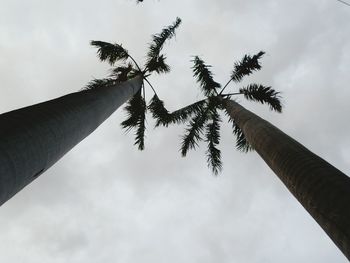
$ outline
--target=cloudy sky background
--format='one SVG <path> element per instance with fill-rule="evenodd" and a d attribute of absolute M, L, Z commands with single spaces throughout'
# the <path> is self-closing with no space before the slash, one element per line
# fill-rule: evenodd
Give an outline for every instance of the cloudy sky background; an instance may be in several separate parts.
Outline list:
<path fill-rule="evenodd" d="M 223 125 L 221 144 L 224 166 L 222 174 L 215 178 L 206 166 L 204 145 L 183 159 L 178 152 L 183 127 L 153 129 L 153 123 L 149 117 L 145 152 L 139 152 L 133 145 L 133 135 L 124 133 L 119 124 L 126 115 L 120 108 L 96 131 L 76 147 L 52 168 L 0 208 L 0 262 L 18 263 L 145 262 L 194 263 L 229 262 L 348 262 L 328 237 L 287 190 L 256 153 L 243 154 L 235 150 L 230 125 Z M 170 109 L 176 109 L 202 97 L 192 76 L 190 58 L 199 54 L 207 63 L 212 64 L 217 82 L 226 83 L 234 61 L 248 53 L 253 54 L 263 49 L 267 53 L 263 59 L 263 69 L 242 83 L 256 82 L 271 86 L 282 92 L 284 111 L 281 115 L 268 111 L 267 107 L 239 100 L 246 106 L 271 122 L 344 172 L 349 174 L 350 160 L 349 114 L 350 82 L 350 7 L 335 0 L 284 1 L 192 0 L 146 0 L 142 5 L 130 0 L 107 0 L 95 1 L 69 0 L 53 1 L 31 0 L 1 0 L 0 19 L 0 56 L 1 96 L 0 111 L 4 112 L 50 99 L 78 90 L 94 77 L 105 77 L 108 66 L 98 62 L 93 48 L 89 46 L 90 39 L 122 43 L 138 60 L 143 61 L 150 36 L 179 17 L 184 20 L 175 40 L 166 46 L 169 62 L 173 69 L 171 74 L 151 77 L 152 82 Z"/>

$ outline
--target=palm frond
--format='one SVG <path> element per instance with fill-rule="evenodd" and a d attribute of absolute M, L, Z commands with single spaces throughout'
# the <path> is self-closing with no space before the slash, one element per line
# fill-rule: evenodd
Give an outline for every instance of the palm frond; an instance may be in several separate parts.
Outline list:
<path fill-rule="evenodd" d="M 138 146 L 139 151 L 144 149 L 144 142 L 145 124 L 145 120 L 146 104 L 144 99 L 141 94 L 141 90 L 139 90 L 128 102 L 128 103 L 125 108 L 125 109 L 127 113 L 127 119 L 125 120 L 121 123 L 122 127 L 128 131 L 133 128 L 136 128 L 135 136 L 136 135 L 135 141 L 135 145 L 139 145 Z"/>
<path fill-rule="evenodd" d="M 182 123 L 186 121 L 192 116 L 199 113 L 204 110 L 204 106 L 208 103 L 207 102 L 206 100 L 201 100 L 175 111 L 171 113 L 171 122 L 174 123 Z"/>
<path fill-rule="evenodd" d="M 121 60 L 126 60 L 129 56 L 128 51 L 118 44 L 112 44 L 107 42 L 99 41 L 91 41 L 91 45 L 97 47 L 98 49 L 97 53 L 101 61 L 106 61 L 111 65 L 113 65 L 116 61 Z"/>
<path fill-rule="evenodd" d="M 125 120 L 121 123 L 122 127 L 123 128 L 129 130 L 132 128 L 136 127 L 138 123 L 138 119 L 140 115 L 141 115 L 143 110 L 142 105 L 143 99 L 141 94 L 141 90 L 139 90 L 127 103 L 127 104 L 124 109 L 126 111 L 127 115 L 127 119 Z"/>
<path fill-rule="evenodd" d="M 242 88 L 239 89 L 239 92 L 243 94 L 246 99 L 254 101 L 257 101 L 263 104 L 265 103 L 269 105 L 271 110 L 276 110 L 274 111 L 281 112 L 282 110 L 282 106 L 280 100 L 279 92 L 276 91 L 270 87 L 267 87 L 259 84 L 251 84 L 246 87 Z"/>
<path fill-rule="evenodd" d="M 202 90 L 206 96 L 208 96 L 213 95 L 216 89 L 220 87 L 220 84 L 214 81 L 212 72 L 208 69 L 212 66 L 204 64 L 204 61 L 197 56 L 195 56 L 193 60 L 194 64 L 192 68 L 194 73 L 194 78 L 195 76 L 200 85 Z"/>
<path fill-rule="evenodd" d="M 117 82 L 116 81 L 114 78 L 105 78 L 101 79 L 94 79 L 89 82 L 83 89 L 84 90 L 91 90 L 100 88 L 108 86 L 113 85 Z"/>
<path fill-rule="evenodd" d="M 207 100 L 202 100 L 189 105 L 173 112 L 169 112 L 165 107 L 163 101 L 159 99 L 157 95 L 154 95 L 148 107 L 148 109 L 152 112 L 152 116 L 157 120 L 155 126 L 157 127 L 161 125 L 167 127 L 169 124 L 182 123 L 188 120 L 189 118 L 203 110 L 204 106 L 207 104 Z"/>
<path fill-rule="evenodd" d="M 129 79 L 130 77 L 130 73 L 133 71 L 135 71 L 132 64 L 130 63 L 126 64 L 128 65 L 122 66 L 114 67 L 111 71 L 110 77 L 112 77 L 119 81 L 125 81 Z"/>
<path fill-rule="evenodd" d="M 243 152 L 247 152 L 253 150 L 252 146 L 250 145 L 245 136 L 243 132 L 237 124 L 233 121 L 233 133 L 236 137 L 236 148 L 241 151 Z"/>
<path fill-rule="evenodd" d="M 152 72 L 154 71 L 158 73 L 168 73 L 170 70 L 170 66 L 167 64 L 165 62 L 166 57 L 163 55 L 159 55 L 161 56 L 152 57 L 147 63 L 147 67 L 150 72 Z"/>
<path fill-rule="evenodd" d="M 241 81 L 244 76 L 248 76 L 249 75 L 254 71 L 260 70 L 261 68 L 261 64 L 260 66 L 259 59 L 266 53 L 262 51 L 261 51 L 255 55 L 251 56 L 249 55 L 245 55 L 242 60 L 234 64 L 234 68 L 231 74 L 231 79 L 236 82 L 237 82 Z"/>
<path fill-rule="evenodd" d="M 153 40 L 149 47 L 148 58 L 148 60 L 152 60 L 151 59 L 159 56 L 160 52 L 162 49 L 165 42 L 175 36 L 175 31 L 181 23 L 181 19 L 177 17 L 174 23 L 171 25 L 165 28 L 158 34 L 156 34 L 152 36 Z"/>
<path fill-rule="evenodd" d="M 203 110 L 203 111 L 198 112 L 191 120 L 185 132 L 185 134 L 182 139 L 181 152 L 182 156 L 185 157 L 189 149 L 193 149 L 197 146 L 199 141 L 202 140 L 201 135 L 203 134 L 204 126 L 208 118 L 207 110 Z"/>
<path fill-rule="evenodd" d="M 144 150 L 144 145 L 145 129 L 145 120 L 146 108 L 146 104 L 144 100 L 143 101 L 142 107 L 143 109 L 142 114 L 140 114 L 138 120 L 138 125 L 135 134 L 135 141 L 134 145 L 137 145 L 139 150 Z"/>
<path fill-rule="evenodd" d="M 206 152 L 208 165 L 212 170 L 215 175 L 216 175 L 222 170 L 221 151 L 216 147 L 219 143 L 220 139 L 220 124 L 221 120 L 219 115 L 216 109 L 211 112 L 211 122 L 206 125 L 206 141 L 208 144 L 208 148 Z"/>
<path fill-rule="evenodd" d="M 170 115 L 168 110 L 165 108 L 164 103 L 163 101 L 159 99 L 159 97 L 155 94 L 152 98 L 150 103 L 148 106 L 148 108 L 151 112 L 154 119 L 156 119 L 156 123 L 155 126 L 157 127 L 161 125 L 166 126 L 166 128 L 171 121 L 171 115 Z"/>
<path fill-rule="evenodd" d="M 149 50 L 147 54 L 147 61 L 145 67 L 150 72 L 155 71 L 158 73 L 166 73 L 170 71 L 170 68 L 165 62 L 166 57 L 164 55 L 160 55 L 160 53 L 163 47 L 165 42 L 175 36 L 175 31 L 181 23 L 181 19 L 177 17 L 174 23 L 171 25 L 163 29 L 160 34 L 157 34 L 152 36 L 153 40 L 149 47 Z"/>

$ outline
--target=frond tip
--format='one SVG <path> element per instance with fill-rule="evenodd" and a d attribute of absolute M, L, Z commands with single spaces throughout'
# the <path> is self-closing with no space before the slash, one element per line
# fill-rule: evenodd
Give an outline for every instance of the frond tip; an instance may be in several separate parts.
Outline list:
<path fill-rule="evenodd" d="M 116 61 L 121 60 L 126 60 L 129 56 L 128 51 L 118 44 L 112 44 L 107 42 L 99 41 L 90 41 L 91 45 L 97 47 L 98 49 L 97 53 L 101 61 L 105 61 L 109 62 L 109 64 L 113 65 Z"/>
<path fill-rule="evenodd" d="M 175 36 L 175 31 L 179 26 L 181 24 L 181 20 L 178 16 L 172 25 L 171 25 L 163 29 L 160 34 L 157 34 L 153 35 L 153 41 L 150 45 L 148 54 L 148 58 L 151 59 L 159 56 L 160 52 L 162 49 L 165 42 Z"/>
<path fill-rule="evenodd" d="M 163 29 L 160 34 L 153 35 L 153 40 L 149 47 L 149 50 L 147 54 L 147 61 L 145 67 L 149 72 L 166 73 L 170 71 L 170 67 L 165 63 L 166 56 L 160 54 L 161 51 L 166 41 L 171 39 L 175 35 L 175 31 L 181 23 L 181 19 L 177 17 L 175 22 L 171 25 Z"/>
<path fill-rule="evenodd" d="M 261 51 L 255 55 L 251 56 L 249 55 L 245 55 L 242 60 L 234 64 L 234 68 L 231 74 L 231 79 L 236 82 L 237 82 L 241 81 L 244 76 L 247 76 L 253 73 L 253 71 L 256 71 L 261 69 L 261 64 L 260 66 L 259 59 L 266 53 L 262 51 Z"/>
<path fill-rule="evenodd" d="M 238 89 L 240 93 L 243 94 L 246 99 L 254 101 L 257 101 L 263 104 L 265 103 L 269 105 L 271 110 L 276 110 L 274 111 L 281 112 L 282 110 L 282 106 L 280 100 L 279 92 L 276 91 L 270 87 L 268 87 L 261 85 L 255 84 L 251 84 L 246 87 Z"/>

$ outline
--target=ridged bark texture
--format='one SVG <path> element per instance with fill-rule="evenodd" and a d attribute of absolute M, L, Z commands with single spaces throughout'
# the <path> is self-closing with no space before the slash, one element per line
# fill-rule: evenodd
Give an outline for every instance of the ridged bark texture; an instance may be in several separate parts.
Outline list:
<path fill-rule="evenodd" d="M 133 79 L 113 86 L 73 93 L 48 101 L 2 114 L 0 116 L 0 206 L 55 163 L 78 143 L 91 133 L 121 105 L 134 95 L 141 88 L 142 82 L 142 77 L 137 77 Z"/>
<path fill-rule="evenodd" d="M 312 216 L 350 261 L 350 178 L 327 162 L 307 149 L 302 145 L 278 129 L 274 126 L 243 107 L 234 101 L 225 99 L 224 104 L 227 111 L 230 116 L 242 130 L 248 141 L 289 190 Z"/>

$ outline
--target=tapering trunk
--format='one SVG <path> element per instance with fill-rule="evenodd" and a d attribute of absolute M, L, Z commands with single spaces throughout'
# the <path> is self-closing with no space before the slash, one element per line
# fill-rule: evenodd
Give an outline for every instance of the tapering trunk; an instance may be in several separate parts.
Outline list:
<path fill-rule="evenodd" d="M 73 93 L 48 101 L 2 114 L 0 116 L 0 206 L 33 180 L 49 168 L 77 144 L 90 134 L 120 106 L 130 98 L 141 88 L 143 78 L 139 76 L 131 80 L 122 83 L 107 87 Z"/>
<path fill-rule="evenodd" d="M 289 190 L 312 216 L 344 254 L 350 260 L 350 178 L 327 162 L 307 149 L 302 145 L 278 129 L 274 126 L 243 107 L 234 101 L 225 99 L 224 104 L 227 111 L 230 116 L 242 130 L 248 141 Z"/>

